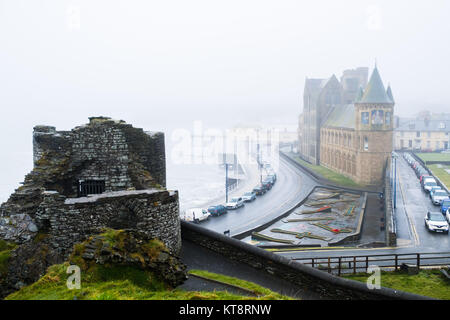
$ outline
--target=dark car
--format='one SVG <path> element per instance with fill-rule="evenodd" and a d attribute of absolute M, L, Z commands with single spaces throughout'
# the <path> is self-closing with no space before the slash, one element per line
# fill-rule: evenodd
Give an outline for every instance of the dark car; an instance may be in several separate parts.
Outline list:
<path fill-rule="evenodd" d="M 225 213 L 227 213 L 227 210 L 225 206 L 221 205 L 217 205 L 215 206 L 211 206 L 207 209 L 209 213 L 213 216 L 219 216 Z"/>
<path fill-rule="evenodd" d="M 267 191 L 264 187 L 263 185 L 259 185 L 257 186 L 253 189 L 253 192 L 258 196 L 265 194 Z"/>
<path fill-rule="evenodd" d="M 264 180 L 263 180 L 261 184 L 262 184 L 263 187 L 267 189 L 265 190 L 269 190 L 271 189 L 273 185 L 271 181 L 271 180 L 266 179 Z"/>

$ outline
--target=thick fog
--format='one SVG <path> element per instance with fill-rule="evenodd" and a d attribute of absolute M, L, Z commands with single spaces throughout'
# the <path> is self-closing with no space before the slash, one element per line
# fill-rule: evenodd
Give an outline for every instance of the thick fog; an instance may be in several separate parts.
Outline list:
<path fill-rule="evenodd" d="M 325 78 L 335 74 L 339 77 L 344 69 L 366 66 L 372 69 L 376 60 L 384 82 L 391 84 L 396 103 L 396 115 L 408 115 L 426 108 L 437 112 L 450 110 L 449 82 L 450 54 L 448 36 L 450 32 L 450 2 L 446 0 L 420 1 L 371 1 L 357 0 L 327 1 L 203 0 L 178 1 L 48 0 L 0 0 L 0 169 L 0 202 L 5 200 L 32 167 L 32 129 L 35 124 L 55 125 L 58 130 L 66 130 L 87 122 L 89 116 L 102 115 L 124 120 L 139 128 L 166 131 L 166 140 L 170 140 L 170 132 L 177 127 L 191 130 L 194 120 L 201 120 L 204 127 L 222 128 L 241 123 L 266 123 L 295 127 L 302 105 L 301 99 L 305 77 Z"/>

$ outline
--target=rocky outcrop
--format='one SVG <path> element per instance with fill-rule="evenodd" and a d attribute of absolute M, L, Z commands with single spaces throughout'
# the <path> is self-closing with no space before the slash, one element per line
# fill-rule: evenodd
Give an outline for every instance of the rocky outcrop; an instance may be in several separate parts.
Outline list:
<path fill-rule="evenodd" d="M 37 234 L 38 229 L 32 218 L 27 214 L 15 214 L 8 217 L 0 217 L 0 239 L 7 241 L 18 243 L 26 242 L 32 239 Z"/>
<path fill-rule="evenodd" d="M 84 271 L 91 269 L 94 264 L 106 266 L 132 266 L 143 270 L 150 271 L 171 287 L 174 288 L 181 284 L 187 279 L 186 268 L 178 256 L 169 251 L 161 241 L 155 239 L 151 240 L 147 240 L 138 233 L 132 230 L 110 230 L 105 233 L 93 236 L 83 243 L 76 245 L 69 259 L 69 263 L 77 265 Z"/>

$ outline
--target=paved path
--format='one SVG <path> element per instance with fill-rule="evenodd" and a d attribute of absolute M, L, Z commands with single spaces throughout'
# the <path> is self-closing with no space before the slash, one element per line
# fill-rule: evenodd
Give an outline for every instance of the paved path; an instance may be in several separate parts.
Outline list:
<path fill-rule="evenodd" d="M 188 270 L 195 269 L 208 271 L 233 277 L 252 282 L 279 293 L 285 295 L 295 298 L 308 300 L 313 299 L 315 300 L 320 298 L 319 295 L 307 289 L 298 286 L 286 281 L 273 276 L 263 271 L 258 270 L 244 264 L 236 262 L 205 248 L 199 246 L 189 241 L 183 240 L 181 255 L 181 259 L 187 265 Z M 192 277 L 190 277 L 185 283 L 177 288 L 192 291 L 197 291 L 201 290 L 208 291 L 230 289 L 218 284 Z"/>

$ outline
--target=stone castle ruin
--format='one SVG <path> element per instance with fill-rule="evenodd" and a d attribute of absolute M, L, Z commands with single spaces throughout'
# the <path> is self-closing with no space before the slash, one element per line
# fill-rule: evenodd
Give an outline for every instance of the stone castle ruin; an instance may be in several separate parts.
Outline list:
<path fill-rule="evenodd" d="M 148 239 L 158 238 L 172 251 L 176 253 L 180 250 L 181 242 L 179 215 L 178 192 L 165 190 L 166 179 L 164 134 L 160 132 L 147 132 L 124 122 L 104 117 L 91 117 L 89 123 L 75 128 L 70 131 L 57 131 L 52 126 L 35 126 L 33 134 L 33 145 L 34 167 L 22 184 L 0 208 L 0 239 L 20 243 L 30 242 L 39 234 L 45 234 L 48 247 L 60 257 L 66 256 L 74 243 L 84 241 L 88 236 L 99 232 L 102 228 L 125 229 L 132 229 Z"/>

